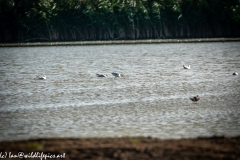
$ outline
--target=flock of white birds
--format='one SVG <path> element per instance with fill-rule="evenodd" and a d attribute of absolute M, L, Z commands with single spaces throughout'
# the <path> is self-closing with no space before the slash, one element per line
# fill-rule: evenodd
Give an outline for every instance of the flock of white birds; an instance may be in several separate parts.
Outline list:
<path fill-rule="evenodd" d="M 196 102 L 200 100 L 200 96 L 198 95 L 194 97 L 190 97 L 190 99 L 194 102 Z M 115 72 L 110 73 L 115 77 L 123 77 L 123 75 L 119 73 Z M 38 76 L 36 77 L 40 80 L 46 80 L 46 75 L 42 75 L 44 76 Z M 108 75 L 106 74 L 100 74 L 96 73 L 97 77 L 108 77 Z M 190 69 L 190 65 L 183 65 L 183 68 L 186 69 Z M 238 73 L 236 72 L 234 72 L 233 75 L 238 75 Z"/>

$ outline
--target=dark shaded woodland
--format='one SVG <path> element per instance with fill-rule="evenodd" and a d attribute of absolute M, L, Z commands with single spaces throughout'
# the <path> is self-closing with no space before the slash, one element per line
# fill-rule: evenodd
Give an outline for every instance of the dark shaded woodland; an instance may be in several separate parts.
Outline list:
<path fill-rule="evenodd" d="M 0 42 L 23 42 L 46 41 L 76 41 L 99 40 L 118 40 L 141 39 L 187 38 L 240 37 L 240 0 L 0 0 Z"/>

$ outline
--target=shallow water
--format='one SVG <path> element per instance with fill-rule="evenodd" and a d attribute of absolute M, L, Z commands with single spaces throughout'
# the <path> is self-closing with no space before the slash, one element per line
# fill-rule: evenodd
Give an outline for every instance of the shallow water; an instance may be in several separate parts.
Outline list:
<path fill-rule="evenodd" d="M 4 48 L 0 48 L 0 141 L 35 138 L 68 137 L 111 137 L 134 136 L 151 136 L 165 139 L 172 138 L 192 138 L 202 136 L 211 136 L 216 135 L 235 136 L 240 135 L 240 77 L 231 75 L 234 71 L 240 72 L 240 42 L 228 42 L 226 43 L 190 43 L 121 45 L 77 46 Z M 189 97 L 200 95 L 201 99 L 198 103 L 193 103 Z M 114 71 L 122 73 L 123 77 L 115 78 L 110 74 Z M 47 75 L 47 80 L 37 80 L 36 75 Z M 95 73 L 108 74 L 108 78 L 98 78 Z M 190 70 L 183 69 L 183 65 L 192 65 Z"/>

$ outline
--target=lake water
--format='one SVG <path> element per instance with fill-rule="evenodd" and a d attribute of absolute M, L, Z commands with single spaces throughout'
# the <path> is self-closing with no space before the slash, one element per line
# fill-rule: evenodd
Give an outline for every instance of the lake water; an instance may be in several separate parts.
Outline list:
<path fill-rule="evenodd" d="M 0 141 L 24 139 L 62 137 L 112 137 L 135 136 L 149 136 L 165 139 L 174 138 L 191 138 L 207 136 L 240 136 L 240 75 L 236 76 L 231 75 L 236 71 L 240 73 L 240 42 L 220 43 L 184 43 L 120 45 L 74 46 L 0 48 Z M 192 102 L 189 98 L 200 94 L 201 99 L 196 103 Z M 114 71 L 122 73 L 123 77 L 115 78 L 110 74 Z M 37 80 L 36 75 L 47 75 L 47 80 Z M 106 78 L 98 78 L 95 73 L 108 74 Z M 190 70 L 183 69 L 183 65 L 192 65 Z"/>

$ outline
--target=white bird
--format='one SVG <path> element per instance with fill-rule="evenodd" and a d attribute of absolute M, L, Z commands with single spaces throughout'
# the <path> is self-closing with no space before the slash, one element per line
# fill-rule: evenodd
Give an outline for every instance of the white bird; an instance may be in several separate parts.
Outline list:
<path fill-rule="evenodd" d="M 97 73 L 95 74 L 99 77 L 107 77 L 107 75 L 105 74 L 97 74 Z"/>
<path fill-rule="evenodd" d="M 36 77 L 40 80 L 46 80 L 46 75 L 42 75 L 44 76 L 38 76 Z"/>
<path fill-rule="evenodd" d="M 200 96 L 198 95 L 195 97 L 189 98 L 194 102 L 198 102 L 196 101 L 200 100 Z"/>
<path fill-rule="evenodd" d="M 122 75 L 120 73 L 112 72 L 111 74 L 116 77 L 121 77 Z"/>
<path fill-rule="evenodd" d="M 190 69 L 190 65 L 187 66 L 183 65 L 183 68 L 186 69 Z"/>
<path fill-rule="evenodd" d="M 238 75 L 238 73 L 236 72 L 234 72 L 233 75 Z"/>

